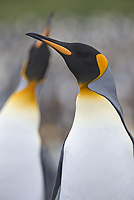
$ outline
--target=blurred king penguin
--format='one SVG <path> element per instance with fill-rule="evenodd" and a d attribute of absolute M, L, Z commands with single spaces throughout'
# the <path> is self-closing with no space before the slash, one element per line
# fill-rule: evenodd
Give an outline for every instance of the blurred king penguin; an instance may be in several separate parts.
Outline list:
<path fill-rule="evenodd" d="M 64 59 L 67 65 L 78 81 L 79 88 L 79 92 L 76 103 L 76 111 L 74 121 L 70 132 L 63 145 L 56 182 L 53 194 L 52 199 L 69 200 L 134 200 L 134 161 L 133 148 L 134 140 L 131 134 L 125 125 L 121 108 L 117 98 L 115 85 L 112 73 L 106 57 L 97 50 L 92 47 L 85 44 L 77 43 L 70 43 L 62 42 L 34 33 L 28 33 L 27 35 L 45 42 L 55 49 Z"/>
<path fill-rule="evenodd" d="M 39 85 L 43 82 L 45 73 L 48 65 L 49 57 L 49 52 L 47 44 L 37 41 L 31 48 L 29 57 L 28 61 L 23 66 L 21 72 L 21 79 L 19 85 L 16 90 L 9 98 L 3 107 L 0 113 L 0 200 L 47 200 L 45 188 L 45 180 L 43 168 L 43 162 L 41 158 L 42 153 L 41 148 L 41 142 L 39 134 L 40 112 L 38 102 L 38 95 Z M 46 27 L 43 34 L 48 36 L 53 13 L 49 17 Z"/>

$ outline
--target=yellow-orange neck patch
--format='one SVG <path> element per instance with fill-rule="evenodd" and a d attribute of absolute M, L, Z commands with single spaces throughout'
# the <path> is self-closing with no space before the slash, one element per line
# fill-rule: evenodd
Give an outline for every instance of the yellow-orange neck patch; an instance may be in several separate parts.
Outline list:
<path fill-rule="evenodd" d="M 24 105 L 28 104 L 26 105 L 32 104 L 36 104 L 37 102 L 35 92 L 35 88 L 37 84 L 35 81 L 30 81 L 32 82 L 29 82 L 28 86 L 24 89 L 23 90 L 18 92 L 14 92 L 12 96 L 10 98 L 11 101 L 14 102 L 12 101 L 16 102 L 16 104 Z"/>
<path fill-rule="evenodd" d="M 32 81 L 34 82 L 30 82 L 26 88 L 18 92 L 19 91 L 14 92 L 7 101 L 3 107 L 1 111 L 1 115 L 4 117 L 10 118 L 11 117 L 12 119 L 16 119 L 16 120 L 21 118 L 22 119 L 22 123 L 27 121 L 28 123 L 31 121 L 34 127 L 35 125 L 37 129 L 39 125 L 40 115 L 39 108 L 36 96 L 35 88 L 36 86 L 36 82 Z"/>
<path fill-rule="evenodd" d="M 87 83 L 83 84 L 79 84 L 80 90 L 80 91 L 78 95 L 78 99 L 81 98 L 79 99 L 84 98 L 95 98 L 95 99 L 100 97 L 100 95 L 92 91 L 87 87 Z"/>

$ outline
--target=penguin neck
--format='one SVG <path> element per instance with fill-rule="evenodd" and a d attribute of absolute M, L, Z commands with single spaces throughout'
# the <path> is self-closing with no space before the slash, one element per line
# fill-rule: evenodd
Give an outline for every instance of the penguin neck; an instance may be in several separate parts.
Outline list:
<path fill-rule="evenodd" d="M 98 128 L 101 126 L 105 126 L 109 124 L 112 120 L 112 123 L 120 123 L 121 121 L 121 120 L 116 110 L 109 101 L 104 97 L 94 92 L 87 87 L 87 85 L 79 85 L 80 89 L 80 91 L 77 97 L 76 106 L 76 111 L 75 115 L 74 124 L 76 123 L 79 124 L 79 127 L 85 127 L 98 126 Z"/>
<path fill-rule="evenodd" d="M 38 103 L 36 97 L 36 89 L 37 83 L 34 81 L 30 81 L 25 88 L 18 91 L 17 89 L 9 98 L 1 111 L 1 113 L 4 118 L 5 115 L 7 119 L 7 115 L 8 117 L 16 120 L 21 118 L 21 120 L 26 121 L 24 120 L 28 121 L 33 124 L 37 127 L 39 126 L 40 116 L 39 108 Z"/>

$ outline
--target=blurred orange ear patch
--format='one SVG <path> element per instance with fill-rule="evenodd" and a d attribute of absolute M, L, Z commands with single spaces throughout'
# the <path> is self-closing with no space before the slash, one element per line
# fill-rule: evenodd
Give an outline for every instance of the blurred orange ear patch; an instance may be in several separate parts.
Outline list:
<path fill-rule="evenodd" d="M 28 78 L 25 73 L 26 71 L 26 70 L 28 63 L 27 61 L 24 61 L 23 65 L 20 72 L 21 77 L 22 77 L 26 80 L 28 81 Z"/>
<path fill-rule="evenodd" d="M 66 55 L 71 55 L 71 51 L 70 51 L 66 48 L 62 46 L 47 40 L 43 39 L 41 40 L 45 42 L 46 42 L 46 43 L 55 49 L 62 53 Z"/>
<path fill-rule="evenodd" d="M 96 58 L 100 72 L 100 74 L 94 81 L 102 76 L 106 69 L 107 69 L 108 65 L 108 61 L 105 56 L 101 54 L 97 54 L 96 57 Z"/>

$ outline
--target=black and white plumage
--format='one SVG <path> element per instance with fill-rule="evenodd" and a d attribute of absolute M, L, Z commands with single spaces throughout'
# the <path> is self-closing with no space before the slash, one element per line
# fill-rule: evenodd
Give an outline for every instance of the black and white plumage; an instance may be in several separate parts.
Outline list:
<path fill-rule="evenodd" d="M 1 110 L 0 115 L 0 200 L 47 200 L 46 181 L 45 167 L 43 150 L 41 140 L 39 135 L 40 115 L 40 111 L 38 103 L 38 92 L 40 85 L 44 80 L 44 76 L 48 66 L 49 57 L 50 53 L 49 54 L 48 46 L 44 43 L 37 41 L 31 48 L 28 60 L 23 66 L 21 72 L 21 77 L 20 82 L 17 88 L 14 92 L 9 98 Z M 48 35 L 52 18 L 50 14 L 49 19 L 44 31 L 44 34 Z"/>
<path fill-rule="evenodd" d="M 71 129 L 63 145 L 57 178 L 52 198 L 52 200 L 56 199 L 65 200 L 79 200 L 83 199 L 90 200 L 108 200 L 106 199 L 115 200 L 132 200 L 134 197 L 134 192 L 133 188 L 134 182 L 134 165 L 133 148 L 134 140 L 132 135 L 126 127 L 123 117 L 122 110 L 117 98 L 115 85 L 111 70 L 108 64 L 106 57 L 92 47 L 81 43 L 68 43 L 62 42 L 34 33 L 28 33 L 27 35 L 45 42 L 48 44 L 61 54 L 67 65 L 77 79 L 80 90 L 76 102 L 76 109 L 74 121 Z"/>

